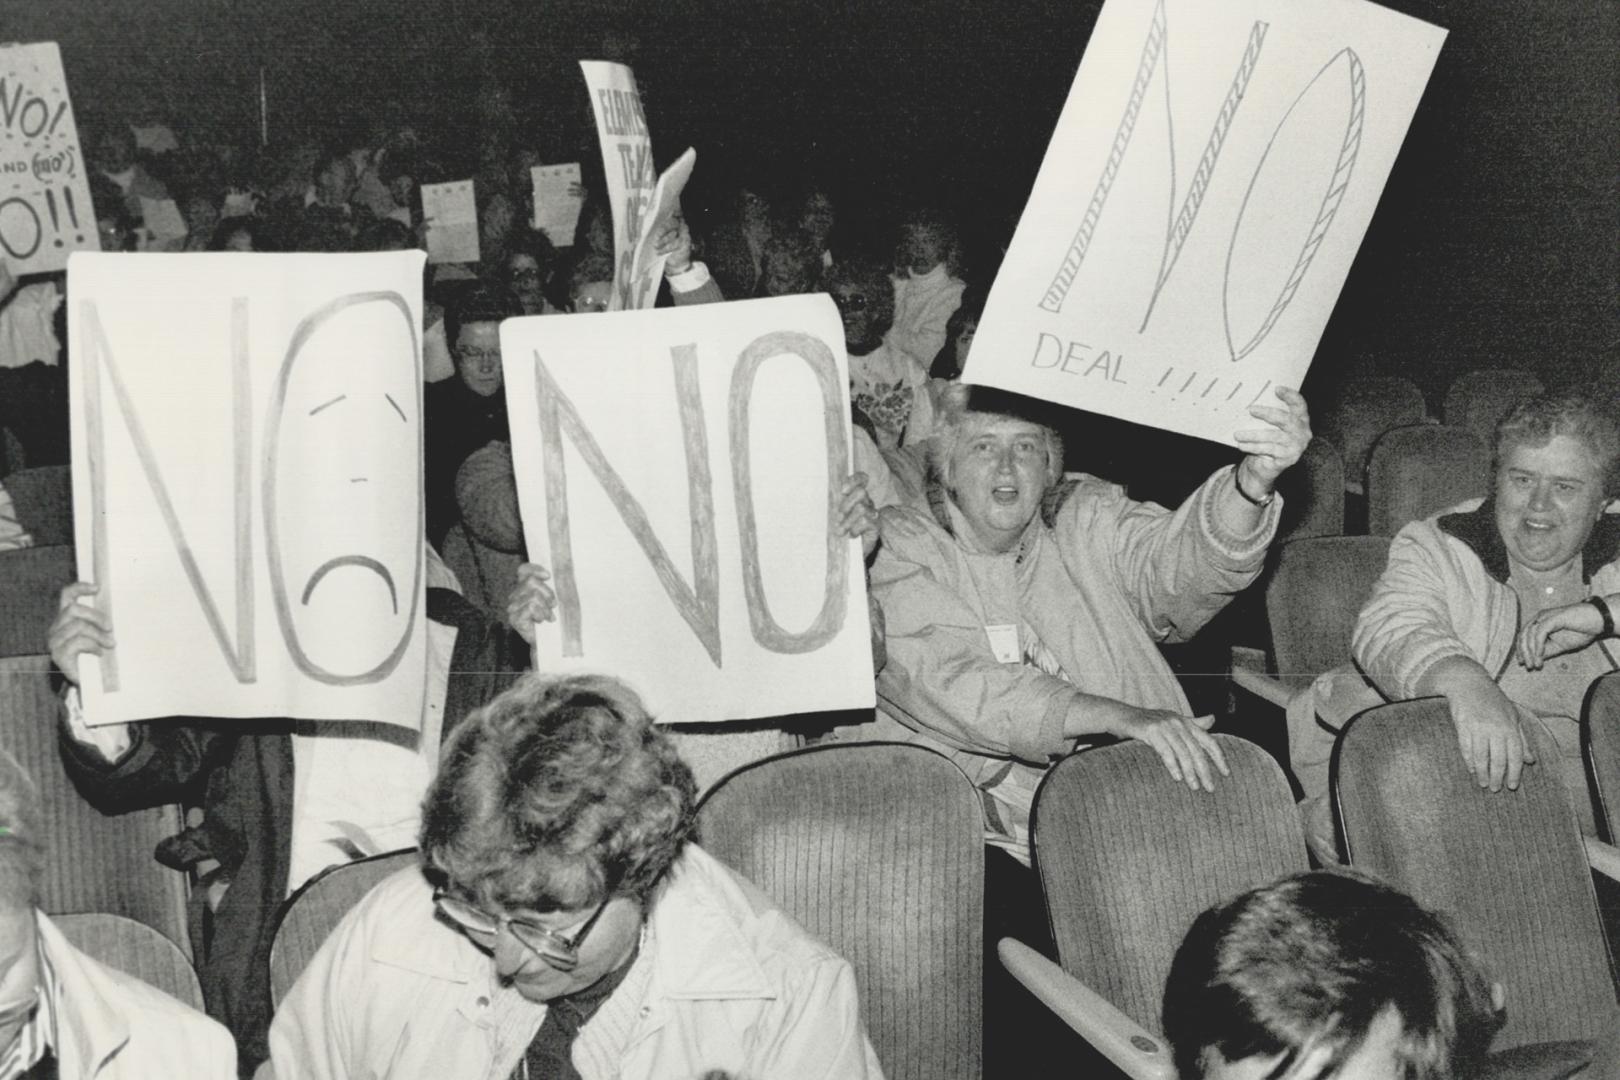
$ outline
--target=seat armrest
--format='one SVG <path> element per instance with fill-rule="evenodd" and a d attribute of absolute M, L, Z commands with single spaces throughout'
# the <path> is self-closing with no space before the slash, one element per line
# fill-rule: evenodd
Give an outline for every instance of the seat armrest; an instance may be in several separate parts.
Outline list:
<path fill-rule="evenodd" d="M 1286 709 L 1293 693 L 1284 683 L 1267 675 L 1242 667 L 1233 667 L 1232 678 L 1235 685 L 1242 689 L 1279 708 Z"/>
<path fill-rule="evenodd" d="M 1176 1080 L 1167 1042 L 1143 1028 L 1097 993 L 1045 957 L 1015 939 L 1002 938 L 997 950 L 1004 967 L 1028 990 L 1132 1080 Z"/>
<path fill-rule="evenodd" d="M 1584 838 L 1589 866 L 1594 870 L 1614 881 L 1620 882 L 1620 849 L 1590 837 Z"/>

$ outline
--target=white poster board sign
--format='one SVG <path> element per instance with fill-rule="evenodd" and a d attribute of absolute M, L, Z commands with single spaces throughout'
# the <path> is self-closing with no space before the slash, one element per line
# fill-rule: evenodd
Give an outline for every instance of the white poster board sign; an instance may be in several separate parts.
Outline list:
<path fill-rule="evenodd" d="M 14 275 L 62 270 L 72 250 L 99 250 L 99 237 L 75 121 L 57 44 L 51 43 L 0 46 L 0 174 L 0 254 Z"/>
<path fill-rule="evenodd" d="M 1246 410 L 1253 403 L 1276 404 L 1273 386 L 1299 387 L 1374 210 L 1445 36 L 1444 30 L 1360 0 L 1106 0 L 974 340 L 963 379 L 1236 446 L 1232 433 L 1257 426 Z"/>
<path fill-rule="evenodd" d="M 579 193 L 582 173 L 579 162 L 536 166 L 530 169 L 533 192 L 533 216 L 531 224 L 534 230 L 544 231 L 554 248 L 573 247 L 579 217 L 583 206 L 583 195 Z"/>
<path fill-rule="evenodd" d="M 580 61 L 597 124 L 615 236 L 615 276 L 609 311 L 650 309 L 656 297 L 664 259 L 660 258 L 637 270 L 635 255 L 658 178 L 654 167 L 651 140 L 633 72 L 625 65 L 601 61 Z"/>
<path fill-rule="evenodd" d="M 480 242 L 474 183 L 472 179 L 459 181 L 424 185 L 420 189 L 423 202 L 428 262 L 433 264 L 478 262 L 480 255 Z"/>
<path fill-rule="evenodd" d="M 70 261 L 72 462 L 79 575 L 100 585 L 95 602 L 112 619 L 117 647 L 82 664 L 83 702 L 92 725 L 181 716 L 372 720 L 415 728 L 421 721 L 426 669 L 421 462 L 421 253 L 347 255 L 79 254 Z"/>
<path fill-rule="evenodd" d="M 848 377 L 841 321 L 827 296 L 793 297 L 574 318 L 523 317 L 502 323 L 502 349 L 520 507 L 530 557 L 551 569 L 558 618 L 536 628 L 538 670 L 607 672 L 628 680 L 662 722 L 708 722 L 872 706 L 875 698 L 860 541 L 833 534 L 830 522 L 851 464 Z"/>

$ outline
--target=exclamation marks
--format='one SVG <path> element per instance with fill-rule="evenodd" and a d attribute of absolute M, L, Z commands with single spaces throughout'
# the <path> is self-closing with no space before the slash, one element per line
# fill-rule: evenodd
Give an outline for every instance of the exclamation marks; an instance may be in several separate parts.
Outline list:
<path fill-rule="evenodd" d="M 82 244 L 84 240 L 74 198 L 70 188 L 65 187 L 62 191 L 62 202 L 69 219 L 69 225 L 75 231 L 74 242 Z M 44 193 L 53 228 L 56 234 L 54 243 L 57 248 L 63 248 L 61 217 L 54 191 L 47 189 Z"/>
<path fill-rule="evenodd" d="M 82 228 L 71 188 L 65 187 L 62 194 L 65 208 L 68 214 L 72 228 L 75 232 L 75 243 L 83 243 L 85 238 L 82 232 Z"/>

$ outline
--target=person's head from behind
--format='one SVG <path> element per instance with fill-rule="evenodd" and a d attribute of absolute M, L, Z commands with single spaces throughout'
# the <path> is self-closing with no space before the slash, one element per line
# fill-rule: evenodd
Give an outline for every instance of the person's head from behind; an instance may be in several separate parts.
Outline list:
<path fill-rule="evenodd" d="M 1064 455 L 1061 437 L 1042 417 L 1043 407 L 1030 399 L 1002 391 L 958 383 L 948 387 L 941 399 L 940 417 L 929 449 L 932 469 L 968 530 L 966 538 L 986 553 L 1011 551 L 1041 508 L 1044 497 L 1062 478 Z"/>
<path fill-rule="evenodd" d="M 817 290 L 822 269 L 821 252 L 809 235 L 797 228 L 775 231 L 766 241 L 762 249 L 759 296 L 772 297 L 810 293 Z"/>
<path fill-rule="evenodd" d="M 836 263 L 827 270 L 823 286 L 838 308 L 843 323 L 847 350 L 854 355 L 866 355 L 879 345 L 892 326 L 894 317 L 894 289 L 883 263 L 869 257 L 857 256 Z"/>
<path fill-rule="evenodd" d="M 1499 1025 L 1489 982 L 1443 919 L 1400 891 L 1345 869 L 1296 874 L 1209 909 L 1196 919 L 1176 953 L 1166 985 L 1162 1022 L 1182 1080 L 1462 1080 L 1475 1074 Z"/>
<path fill-rule="evenodd" d="M 273 250 L 272 246 L 267 244 L 262 227 L 258 220 L 249 216 L 233 216 L 222 219 L 215 229 L 208 250 L 218 251 L 251 252 Z"/>
<path fill-rule="evenodd" d="M 466 719 L 445 743 L 438 775 L 426 798 L 421 840 L 441 915 L 491 956 L 499 976 L 532 1002 L 554 1001 L 587 988 L 624 963 L 635 946 L 660 885 L 691 835 L 695 818 L 695 781 L 633 691 L 608 676 L 528 676 Z"/>
<path fill-rule="evenodd" d="M 559 273 L 559 283 L 563 288 L 562 307 L 569 313 L 599 313 L 608 311 L 612 296 L 615 266 L 612 255 L 597 250 L 576 245 L 572 259 Z"/>
<path fill-rule="evenodd" d="M 521 304 L 510 291 L 500 287 L 478 284 L 455 296 L 445 307 L 444 325 L 447 343 L 455 363 L 457 376 L 465 387 L 481 397 L 492 397 L 503 388 L 499 326 L 503 320 L 523 314 Z"/>
<path fill-rule="evenodd" d="M 312 178 L 317 199 L 323 205 L 329 207 L 340 207 L 348 204 L 355 193 L 358 183 L 358 175 L 348 149 L 329 148 L 317 158 L 312 170 Z"/>
<path fill-rule="evenodd" d="M 133 130 L 124 119 L 108 117 L 86 125 L 91 129 L 83 136 L 89 158 L 97 169 L 106 174 L 121 174 L 136 165 L 137 142 Z"/>
<path fill-rule="evenodd" d="M 0 1060 L 7 1059 L 18 1036 L 38 1007 L 39 964 L 34 913 L 42 870 L 43 846 L 39 836 L 41 796 L 24 770 L 8 753 L 0 749 Z"/>
<path fill-rule="evenodd" d="M 1495 509 L 1497 528 L 1511 558 L 1528 569 L 1540 571 L 1560 569 L 1578 557 L 1610 500 L 1620 494 L 1620 425 L 1613 410 L 1595 394 L 1570 393 L 1544 396 L 1515 406 L 1498 424 L 1494 443 Z"/>
<path fill-rule="evenodd" d="M 829 248 L 832 234 L 837 222 L 836 203 L 824 184 L 812 183 L 803 188 L 797 201 L 797 216 L 795 224 L 805 232 L 821 252 Z"/>

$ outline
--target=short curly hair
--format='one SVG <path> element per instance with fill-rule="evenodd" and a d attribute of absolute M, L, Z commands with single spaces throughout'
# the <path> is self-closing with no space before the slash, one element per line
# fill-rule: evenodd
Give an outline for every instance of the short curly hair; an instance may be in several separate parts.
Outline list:
<path fill-rule="evenodd" d="M 962 383 L 953 383 L 943 386 L 939 394 L 936 429 L 927 446 L 929 477 L 950 492 L 954 490 L 954 457 L 970 417 L 979 416 L 1003 417 L 1032 423 L 1040 428 L 1044 436 L 1047 454 L 1046 487 L 1049 492 L 1062 482 L 1065 457 L 1064 445 L 1048 406 L 1033 399 L 995 388 Z"/>
<path fill-rule="evenodd" d="M 546 677 L 530 674 L 464 720 L 448 739 L 424 809 L 421 846 L 431 876 L 442 876 L 477 903 L 499 910 L 576 911 L 619 896 L 646 902 L 681 852 L 694 829 L 696 788 L 692 773 L 632 690 L 611 677 L 591 675 Z"/>
<path fill-rule="evenodd" d="M 1557 435 L 1567 435 L 1584 443 L 1592 454 L 1603 480 L 1603 494 L 1611 498 L 1620 495 L 1620 419 L 1613 405 L 1602 394 L 1572 391 L 1542 396 L 1520 403 L 1507 413 L 1498 424 L 1495 433 L 1493 471 L 1499 470 L 1509 451 L 1516 446 L 1542 447 Z"/>

